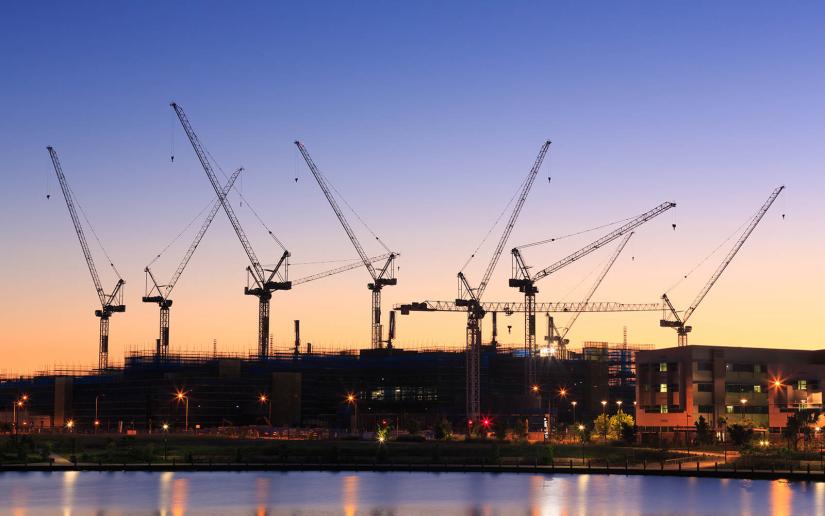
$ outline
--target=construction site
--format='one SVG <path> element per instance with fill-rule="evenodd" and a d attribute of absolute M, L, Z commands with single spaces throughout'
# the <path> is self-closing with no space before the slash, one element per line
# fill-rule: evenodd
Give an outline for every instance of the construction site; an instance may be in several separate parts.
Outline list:
<path fill-rule="evenodd" d="M 398 285 L 397 252 L 373 235 L 386 252 L 372 256 L 366 252 L 343 207 L 351 208 L 314 162 L 305 144 L 296 140 L 297 151 L 350 242 L 357 259 L 332 269 L 295 279 L 289 275 L 291 253 L 268 226 L 261 222 L 282 251 L 273 267 L 263 265 L 228 199 L 242 168 L 221 181 L 211 158 L 180 105 L 170 104 L 216 196 L 193 239 L 168 281 L 160 278 L 149 263 L 144 270 L 147 286 L 141 301 L 159 307 L 155 348 L 130 352 L 116 366 L 109 356 L 109 322 L 126 316 L 122 277 L 108 290 L 101 281 L 87 237 L 90 230 L 78 214 L 74 195 L 54 147 L 47 150 L 99 301 L 93 312 L 100 322 L 96 369 L 55 369 L 24 376 L 9 374 L 0 378 L 0 419 L 11 431 L 154 432 L 162 428 L 185 432 L 261 426 L 299 432 L 360 432 L 388 424 L 404 429 L 411 421 L 430 429 L 447 420 L 458 432 L 479 430 L 498 420 L 537 433 L 591 419 L 606 411 L 606 405 L 636 415 L 636 352 L 654 350 L 652 345 L 629 342 L 626 329 L 620 343 L 586 341 L 574 349 L 568 335 L 580 314 L 647 312 L 662 314 L 660 326 L 676 330 L 678 346 L 688 346 L 689 320 L 785 187 L 777 187 L 760 206 L 693 301 L 684 308 L 676 308 L 666 293 L 652 303 L 594 301 L 598 288 L 636 230 L 677 205 L 666 201 L 633 217 L 603 225 L 610 230 L 587 245 L 543 267 L 529 265 L 525 253 L 551 239 L 514 246 L 509 239 L 552 143 L 545 140 L 510 204 L 497 241 L 480 278 L 470 279 L 463 266 L 457 274 L 459 294 L 452 300 L 413 300 L 387 307 L 382 304 L 383 290 Z M 257 298 L 257 349 L 251 354 L 177 350 L 169 338 L 173 291 L 218 213 L 226 216 L 247 258 L 245 295 Z M 323 351 L 302 340 L 300 320 L 294 320 L 294 346 L 288 351 L 271 347 L 270 304 L 273 294 L 354 269 L 366 269 L 370 294 L 369 345 L 358 350 Z M 406 349 L 396 334 L 396 318 L 407 317 L 411 325 L 431 312 L 459 312 L 466 315 L 466 343 L 462 349 Z M 538 282 L 612 243 L 610 256 L 581 301 L 538 301 Z M 512 267 L 507 285 L 519 294 L 518 301 L 490 301 L 485 294 L 505 253 L 510 254 Z M 515 316 L 523 320 L 523 344 L 516 346 L 499 343 L 498 317 Z M 487 338 L 481 334 L 484 320 L 492 330 Z M 567 320 L 562 328 L 555 321 L 560 313 Z"/>

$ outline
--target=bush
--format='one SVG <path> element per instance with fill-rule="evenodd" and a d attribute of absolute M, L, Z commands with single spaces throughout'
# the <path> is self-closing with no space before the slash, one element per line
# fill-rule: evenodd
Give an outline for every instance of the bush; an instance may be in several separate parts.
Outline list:
<path fill-rule="evenodd" d="M 740 424 L 735 424 L 727 426 L 727 432 L 735 446 L 742 446 L 748 443 L 752 437 L 753 433 L 753 429 Z"/>

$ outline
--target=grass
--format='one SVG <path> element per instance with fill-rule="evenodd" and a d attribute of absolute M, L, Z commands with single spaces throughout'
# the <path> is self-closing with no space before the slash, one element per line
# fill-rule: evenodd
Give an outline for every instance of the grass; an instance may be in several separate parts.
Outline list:
<path fill-rule="evenodd" d="M 54 435 L 0 436 L 0 464 L 47 462 L 50 452 L 72 460 L 108 464 L 163 462 L 165 452 L 167 461 L 203 463 L 291 463 L 300 464 L 323 463 L 360 464 L 377 462 L 407 464 L 547 464 L 552 460 L 580 459 L 583 455 L 595 463 L 606 461 L 618 464 L 626 460 L 632 464 L 643 461 L 654 462 L 680 456 L 680 454 L 651 448 L 590 444 L 584 446 L 561 444 L 555 445 L 500 442 L 494 440 L 465 442 L 444 441 L 404 442 L 392 441 L 382 444 L 372 441 L 337 440 L 333 441 L 308 440 L 304 441 L 255 440 L 210 436 L 192 436 L 155 434 L 137 436 Z"/>

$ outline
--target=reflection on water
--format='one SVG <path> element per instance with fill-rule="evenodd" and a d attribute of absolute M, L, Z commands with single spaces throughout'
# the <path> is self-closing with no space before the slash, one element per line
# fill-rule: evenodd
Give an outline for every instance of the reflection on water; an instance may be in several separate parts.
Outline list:
<path fill-rule="evenodd" d="M 800 514 L 825 515 L 825 484 L 809 482 L 763 481 L 633 476 L 550 475 L 459 473 L 334 473 L 316 472 L 258 473 L 130 473 L 64 472 L 60 473 L 0 473 L 0 513 L 17 516 L 46 514 L 85 515 L 153 514 L 164 516 L 191 514 L 263 515 L 358 514 L 395 516 L 432 514 L 483 515 L 523 514 L 531 516 L 605 514 L 717 514 L 721 513 L 793 515 Z"/>

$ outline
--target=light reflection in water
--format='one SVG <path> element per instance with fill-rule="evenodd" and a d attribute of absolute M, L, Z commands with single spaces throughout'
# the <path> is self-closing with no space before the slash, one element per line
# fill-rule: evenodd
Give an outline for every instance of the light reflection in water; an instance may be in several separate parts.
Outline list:
<path fill-rule="evenodd" d="M 63 473 L 62 496 L 62 507 L 64 516 L 71 516 L 74 505 L 75 491 L 75 486 L 79 473 L 78 471 L 68 471 Z"/>
<path fill-rule="evenodd" d="M 360 477 L 354 474 L 349 474 L 342 477 L 342 485 L 341 483 L 342 495 L 343 511 L 346 516 L 354 516 L 358 508 L 359 485 Z"/>
<path fill-rule="evenodd" d="M 791 514 L 791 500 L 793 495 L 791 485 L 786 481 L 780 480 L 771 483 L 770 494 L 770 504 L 772 516 L 787 516 Z"/>
<path fill-rule="evenodd" d="M 270 487 L 270 478 L 261 476 L 256 478 L 255 485 L 255 492 L 257 509 L 256 512 L 257 516 L 266 516 L 268 513 L 268 498 Z"/>
<path fill-rule="evenodd" d="M 158 506 L 159 516 L 168 516 L 171 496 L 172 485 L 172 481 L 174 477 L 174 472 L 162 472 L 159 477 L 159 483 Z"/>
<path fill-rule="evenodd" d="M 182 516 L 185 514 L 187 507 L 189 480 L 185 478 L 175 478 L 172 482 L 172 501 L 171 505 L 172 511 L 172 516 Z"/>

